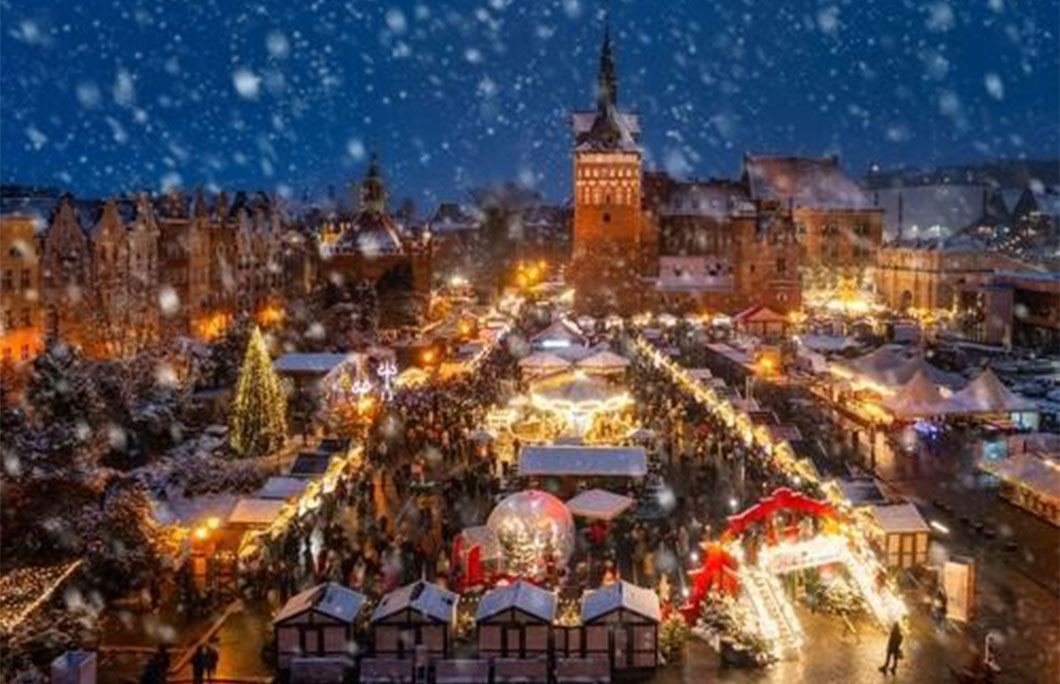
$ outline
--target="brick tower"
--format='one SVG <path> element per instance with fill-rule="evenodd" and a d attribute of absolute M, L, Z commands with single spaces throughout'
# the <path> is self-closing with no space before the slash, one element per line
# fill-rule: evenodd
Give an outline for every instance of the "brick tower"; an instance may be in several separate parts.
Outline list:
<path fill-rule="evenodd" d="M 576 305 L 579 310 L 593 314 L 613 312 L 628 314 L 639 312 L 644 302 L 640 255 L 646 239 L 645 218 L 642 209 L 642 152 L 638 144 L 639 120 L 635 114 L 621 112 L 618 108 L 618 84 L 608 26 L 605 30 L 599 65 L 596 110 L 573 113 L 572 124 L 575 140 L 573 177 L 574 191 L 574 219 L 572 261 L 568 277 L 576 289 Z"/>

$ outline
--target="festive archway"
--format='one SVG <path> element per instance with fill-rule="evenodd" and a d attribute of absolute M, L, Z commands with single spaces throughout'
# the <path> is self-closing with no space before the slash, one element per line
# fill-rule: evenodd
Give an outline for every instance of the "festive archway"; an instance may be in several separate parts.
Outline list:
<path fill-rule="evenodd" d="M 826 502 L 816 500 L 788 488 L 778 488 L 769 496 L 762 499 L 757 503 L 741 513 L 728 517 L 728 526 L 722 536 L 723 542 L 740 535 L 753 523 L 769 519 L 776 513 L 780 511 L 795 511 L 810 514 L 819 518 L 835 519 L 837 514 L 834 508 Z"/>

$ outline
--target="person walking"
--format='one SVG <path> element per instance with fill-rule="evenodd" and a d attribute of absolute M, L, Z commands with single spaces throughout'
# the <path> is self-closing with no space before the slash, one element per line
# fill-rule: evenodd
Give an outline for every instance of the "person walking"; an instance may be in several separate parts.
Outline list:
<path fill-rule="evenodd" d="M 191 662 L 193 674 L 193 684 L 204 684 L 206 668 L 206 656 L 204 646 L 200 644 L 193 656 Z"/>
<path fill-rule="evenodd" d="M 898 662 L 902 657 L 902 652 L 901 647 L 903 639 L 903 635 L 899 623 L 895 622 L 892 628 L 888 639 L 886 657 L 885 663 L 879 668 L 880 672 L 887 674 L 888 666 L 892 675 L 895 675 Z"/>
<path fill-rule="evenodd" d="M 206 682 L 213 682 L 215 677 L 219 659 L 219 654 L 216 648 L 212 644 L 213 638 L 210 643 L 203 645 L 204 651 L 204 661 Z"/>

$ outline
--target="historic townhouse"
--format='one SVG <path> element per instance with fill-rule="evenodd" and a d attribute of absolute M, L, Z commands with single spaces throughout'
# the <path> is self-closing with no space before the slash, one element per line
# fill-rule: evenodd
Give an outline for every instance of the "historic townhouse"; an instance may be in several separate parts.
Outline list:
<path fill-rule="evenodd" d="M 39 275 L 40 265 L 34 217 L 24 212 L 0 215 L 0 363 L 20 364 L 31 360 L 41 348 Z"/>

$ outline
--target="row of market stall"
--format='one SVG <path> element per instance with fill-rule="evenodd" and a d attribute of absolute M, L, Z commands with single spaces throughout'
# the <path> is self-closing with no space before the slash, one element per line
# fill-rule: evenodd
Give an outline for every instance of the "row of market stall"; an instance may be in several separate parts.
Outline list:
<path fill-rule="evenodd" d="M 292 597 L 273 620 L 276 651 L 281 669 L 295 676 L 310 676 L 332 671 L 346 675 L 356 671 L 361 682 L 412 682 L 418 676 L 430 675 L 437 681 L 487 682 L 521 682 L 528 683 L 609 681 L 612 672 L 648 669 L 658 665 L 658 628 L 662 616 L 656 593 L 621 581 L 582 595 L 577 613 L 562 612 L 558 594 L 524 580 L 495 588 L 461 606 L 461 596 L 433 583 L 418 581 L 387 594 L 373 606 L 366 596 L 335 583 L 321 584 Z M 454 648 L 461 609 L 473 615 L 477 657 L 456 659 Z"/>

